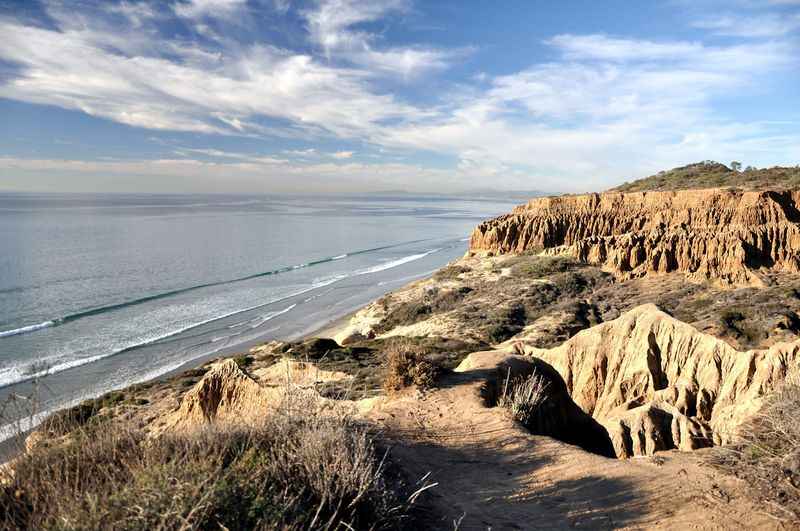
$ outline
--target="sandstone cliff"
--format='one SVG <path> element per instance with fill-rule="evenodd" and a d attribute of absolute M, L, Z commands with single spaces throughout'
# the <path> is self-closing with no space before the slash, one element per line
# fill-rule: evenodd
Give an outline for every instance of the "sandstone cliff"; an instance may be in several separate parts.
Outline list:
<path fill-rule="evenodd" d="M 623 279 L 638 277 L 651 273 L 684 272 L 698 279 L 707 279 L 730 285 L 760 285 L 759 269 L 800 272 L 800 191 L 765 192 L 747 192 L 725 189 L 709 190 L 591 194 L 536 199 L 514 209 L 512 213 L 481 223 L 473 232 L 470 242 L 470 254 L 497 254 L 539 251 L 570 254 L 589 263 L 599 265 Z"/>
<path fill-rule="evenodd" d="M 560 346 L 552 349 L 538 349 L 518 343 L 518 350 L 548 363 L 562 376 L 571 397 L 579 407 L 605 427 L 618 456 L 649 455 L 656 451 L 677 448 L 685 450 L 729 442 L 742 422 L 758 410 L 765 396 L 779 387 L 789 375 L 797 373 L 800 360 L 800 342 L 776 344 L 766 350 L 739 352 L 723 341 L 703 333 L 648 304 L 636 308 L 616 319 L 582 331 Z"/>

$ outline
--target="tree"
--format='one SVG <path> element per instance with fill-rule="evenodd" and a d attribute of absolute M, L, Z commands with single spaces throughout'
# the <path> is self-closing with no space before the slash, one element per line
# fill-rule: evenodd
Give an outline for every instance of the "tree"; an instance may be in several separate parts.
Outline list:
<path fill-rule="evenodd" d="M 733 171 L 737 171 L 737 172 L 741 171 L 742 164 L 740 162 L 734 161 L 730 163 L 730 167 Z"/>

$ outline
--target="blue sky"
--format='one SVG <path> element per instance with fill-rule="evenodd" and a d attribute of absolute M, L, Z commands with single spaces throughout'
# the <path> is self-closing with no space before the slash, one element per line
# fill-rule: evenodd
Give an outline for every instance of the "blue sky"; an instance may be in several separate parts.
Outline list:
<path fill-rule="evenodd" d="M 381 190 L 460 191 L 478 188 L 561 191 L 597 190 L 670 167 L 706 159 L 760 166 L 800 164 L 800 0 L 524 1 L 316 0 L 178 0 L 172 1 L 0 0 L 0 190 L 183 192 L 279 192 Z"/>

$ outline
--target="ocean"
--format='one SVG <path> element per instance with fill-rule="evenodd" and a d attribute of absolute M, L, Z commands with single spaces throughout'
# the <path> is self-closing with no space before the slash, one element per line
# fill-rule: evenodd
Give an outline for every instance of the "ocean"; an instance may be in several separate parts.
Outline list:
<path fill-rule="evenodd" d="M 313 196 L 287 195 L 249 196 L 235 195 L 45 194 L 0 193 L 0 419 L 0 441 L 51 412 L 118 388 L 149 380 L 216 355 L 232 353 L 271 339 L 293 340 L 313 332 L 403 284 L 425 276 L 466 252 L 468 235 L 479 221 L 510 210 L 511 203 L 492 200 L 383 194 Z"/>

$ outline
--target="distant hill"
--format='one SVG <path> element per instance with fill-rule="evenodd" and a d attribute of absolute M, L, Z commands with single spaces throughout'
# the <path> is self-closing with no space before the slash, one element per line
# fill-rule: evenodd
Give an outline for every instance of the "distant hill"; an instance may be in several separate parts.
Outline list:
<path fill-rule="evenodd" d="M 800 188 L 800 166 L 790 167 L 777 167 L 758 169 L 749 167 L 743 171 L 736 171 L 723 164 L 712 161 L 704 161 L 669 170 L 613 188 L 612 191 L 628 192 L 711 188 L 730 187 L 748 190 Z"/>

